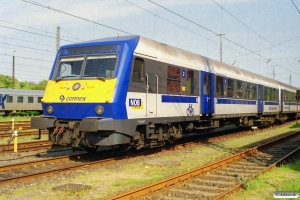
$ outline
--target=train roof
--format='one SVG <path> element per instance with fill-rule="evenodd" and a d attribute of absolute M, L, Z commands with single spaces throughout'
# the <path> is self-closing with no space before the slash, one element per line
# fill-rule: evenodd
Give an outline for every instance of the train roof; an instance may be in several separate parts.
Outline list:
<path fill-rule="evenodd" d="M 173 65 L 183 67 L 209 72 L 219 75 L 258 84 L 262 84 L 267 86 L 276 88 L 280 87 L 284 89 L 291 90 L 295 90 L 297 88 L 261 75 L 251 72 L 247 70 L 243 69 L 220 62 L 216 60 L 212 59 L 175 47 L 164 44 L 142 36 L 136 35 L 130 35 L 128 36 L 112 37 L 95 40 L 79 43 L 67 45 L 62 46 L 61 48 L 69 48 L 81 46 L 86 46 L 104 44 L 119 44 L 123 45 L 126 43 L 136 56 L 148 58 Z"/>
<path fill-rule="evenodd" d="M 9 94 L 13 95 L 11 94 L 22 95 L 42 95 L 44 94 L 44 90 L 28 90 L 18 89 L 14 89 L 0 88 L 0 94 Z"/>
<path fill-rule="evenodd" d="M 272 87 L 282 87 L 285 89 L 294 90 L 298 88 L 289 85 L 255 73 L 217 61 L 217 60 L 212 59 L 190 52 L 171 46 L 161 43 L 141 36 L 137 47 L 135 50 L 135 54 L 138 56 L 148 57 L 163 62 L 183 67 L 192 68 L 190 69 L 200 70 L 213 73 L 232 78 L 254 83 L 261 84 Z"/>
<path fill-rule="evenodd" d="M 130 35 L 126 36 L 113 37 L 98 39 L 94 40 L 71 44 L 61 46 L 61 48 L 60 49 L 76 47 L 80 47 L 87 46 L 95 45 L 112 44 L 122 44 L 126 43 L 130 45 L 131 48 L 135 49 L 136 46 L 139 41 L 140 36 L 136 35 Z"/>

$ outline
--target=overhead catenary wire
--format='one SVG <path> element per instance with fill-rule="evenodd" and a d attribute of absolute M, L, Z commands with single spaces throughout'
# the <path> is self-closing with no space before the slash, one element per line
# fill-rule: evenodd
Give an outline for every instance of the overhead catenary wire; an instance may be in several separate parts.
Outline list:
<path fill-rule="evenodd" d="M 34 50 L 42 51 L 50 53 L 55 53 L 57 52 L 42 49 L 35 48 L 29 47 L 18 45 L 11 44 L 7 43 L 0 42 L 0 44 L 2 44 L 18 47 L 25 48 L 29 49 Z"/>
<path fill-rule="evenodd" d="M 64 11 L 62 11 L 58 9 L 45 5 L 31 0 L 22 0 L 22 1 L 41 7 L 46 8 L 50 10 L 54 11 L 67 15 L 83 20 L 91 23 L 94 23 L 101 26 L 114 30 L 119 31 L 123 33 L 130 34 L 132 35 L 132 33 L 119 29 L 103 24 L 87 19 L 83 17 L 81 17 L 77 15 L 71 14 Z"/>
<path fill-rule="evenodd" d="M 28 0 L 21 0 L 23 1 L 35 5 L 49 9 L 53 10 L 54 11 L 62 13 L 70 16 L 84 20 L 89 22 L 94 23 L 101 26 L 115 30 L 117 30 L 124 33 L 131 34 L 133 34 L 119 29 L 118 29 L 102 24 L 99 23 L 82 17 L 68 13 L 64 11 L 59 10 L 45 5 L 39 3 L 34 1 Z M 168 21 L 173 24 L 176 25 L 180 26 L 180 25 L 174 23 L 155 14 L 140 7 L 142 9 L 163 19 Z M 204 38 L 209 39 L 195 32 L 188 30 L 191 32 L 200 36 Z M 131 2 L 127 1 L 127 2 L 132 4 L 136 6 L 138 5 L 136 5 Z M 210 39 L 209 40 L 215 43 L 218 43 Z M 230 48 L 230 47 L 226 47 L 232 50 L 237 51 L 235 50 Z M 183 28 L 185 28 L 187 30 L 186 28 L 181 26 Z"/>
<path fill-rule="evenodd" d="M 46 73 L 42 72 L 39 72 L 27 70 L 23 70 L 21 69 L 19 70 L 18 71 L 18 72 L 22 72 L 21 76 L 22 75 L 32 75 L 31 72 L 33 72 L 37 74 L 42 74 L 46 76 L 50 75 L 49 74 L 49 72 L 44 72 Z M 7 70 L 11 72 L 11 69 L 3 68 L 5 67 L 0 67 L 0 69 Z M 25 73 L 28 72 L 27 74 Z"/>
<path fill-rule="evenodd" d="M 147 0 L 150 2 L 172 13 L 173 13 L 173 14 L 178 16 L 198 26 L 214 34 L 218 34 L 217 33 L 197 23 L 177 13 L 162 6 L 161 5 L 154 2 L 150 0 Z"/>
<path fill-rule="evenodd" d="M 43 34 L 37 33 L 30 31 L 28 31 L 24 30 L 15 28 L 2 25 L 0 25 L 0 27 L 7 28 L 7 29 L 11 29 L 19 31 L 28 33 L 37 35 L 49 38 L 57 39 L 55 38 L 57 37 L 45 35 Z M 68 40 L 64 39 L 61 39 L 61 40 L 74 43 L 75 42 L 77 41 Z"/>
<path fill-rule="evenodd" d="M 298 12 L 300 15 L 300 12 L 293 0 L 291 0 Z"/>
<path fill-rule="evenodd" d="M 43 32 L 49 34 L 57 35 L 55 34 L 57 33 L 54 33 L 47 31 L 31 27 L 18 24 L 11 22 L 10 22 L 3 20 L 0 19 L 0 21 L 10 24 L 16 25 L 19 26 L 26 28 L 27 28 L 38 31 Z M 60 36 L 63 37 L 75 39 L 78 39 L 74 37 L 75 36 L 71 37 L 63 35 Z"/>
<path fill-rule="evenodd" d="M 15 50 L 23 52 L 27 52 L 37 54 L 49 56 L 53 57 L 53 54 L 50 54 L 50 51 L 49 54 L 47 53 L 35 51 L 31 51 L 17 48 L 13 48 L 2 46 L 0 46 L 1 47 L 7 49 Z"/>
<path fill-rule="evenodd" d="M 264 59 L 268 60 L 271 58 L 266 58 L 255 53 L 255 55 L 259 56 Z M 29 2 L 27 3 L 33 2 L 35 1 L 23 0 L 25 2 Z M 44 8 L 48 8 L 49 10 L 49 7 L 52 9 L 50 6 L 50 5 Z M 65 14 L 66 14 L 63 10 L 62 12 Z M 281 66 L 277 64 L 278 66 L 283 67 Z M 285 69 L 287 68 L 282 67 Z M 55 11 L 59 12 L 56 10 L 55 10 Z M 72 13 L 71 16 L 73 16 Z M 247 49 L 246 49 L 247 51 L 249 50 Z M 253 52 L 252 50 L 251 54 Z M 211 39 L 210 41 L 212 41 Z"/>
<path fill-rule="evenodd" d="M 295 36 L 297 37 L 294 37 L 283 42 L 276 44 L 273 46 L 262 49 L 255 51 L 257 54 L 257 52 L 267 50 L 273 47 L 278 46 L 285 43 L 289 42 L 300 37 L 300 36 Z M 239 57 L 251 54 L 253 53 L 246 53 L 238 56 L 236 56 L 225 58 L 223 59 L 236 58 L 234 57 Z M 298 57 L 294 57 L 292 58 L 296 58 Z M 273 58 L 271 59 L 275 59 L 277 58 Z"/>
<path fill-rule="evenodd" d="M 53 61 L 51 61 L 43 60 L 34 58 L 19 56 L 15 56 L 16 58 L 20 58 L 32 60 L 38 61 L 49 62 L 53 63 Z M 7 56 L 11 57 L 11 55 L 4 54 L 0 54 L 2 56 Z"/>
<path fill-rule="evenodd" d="M 15 63 L 16 66 L 27 66 L 34 67 L 43 68 L 47 68 L 51 69 L 52 67 L 52 65 L 48 67 L 46 67 L 39 65 L 25 64 Z M 2 66 L 1 63 L 4 64 L 9 64 L 6 66 L 12 66 L 12 63 L 8 62 L 0 62 L 0 66 Z"/>
<path fill-rule="evenodd" d="M 142 8 L 143 7 L 137 5 L 133 3 L 128 1 L 129 0 L 123 0 L 145 11 L 151 14 L 155 15 L 155 17 L 158 17 L 172 24 L 182 28 L 185 30 L 195 34 L 203 38 L 207 39 L 207 41 L 210 41 L 214 43 L 219 44 L 219 42 L 214 41 L 197 33 L 186 28 L 169 20 L 158 15 L 152 12 L 147 10 L 148 9 Z M 223 45 L 223 47 L 225 47 L 229 49 L 239 53 L 240 55 L 240 52 L 227 46 L 228 45 Z M 253 54 L 251 51 L 251 53 L 246 54 L 250 57 L 256 60 L 260 60 L 257 58 L 255 58 L 249 55 L 247 54 L 252 54 Z"/>
<path fill-rule="evenodd" d="M 161 5 L 150 0 L 147 0 L 150 2 L 176 15 L 202 28 L 216 35 L 217 34 L 216 32 L 205 27 L 185 17 L 175 12 L 168 9 Z M 229 39 L 225 37 L 221 37 L 224 39 L 244 49 L 262 58 L 266 60 L 266 61 L 270 59 L 263 56 L 258 54 L 252 50 L 249 49 Z M 294 72 L 279 64 L 272 61 L 270 61 L 274 64 L 275 64 L 280 67 L 284 69 L 293 73 L 295 73 Z M 298 73 L 297 75 L 299 75 Z"/>
<path fill-rule="evenodd" d="M 85 41 L 81 39 L 71 33 L 67 31 L 61 27 L 60 28 L 60 29 L 73 36 L 75 40 L 76 39 L 81 41 Z"/>
<path fill-rule="evenodd" d="M 56 48 L 55 47 L 55 45 L 50 45 L 48 44 L 35 42 L 22 39 L 15 38 L 2 35 L 0 35 L 1 36 L 5 39 L 8 38 L 8 39 L 17 40 L 19 41 L 31 43 L 41 45 L 52 47 Z"/>
<path fill-rule="evenodd" d="M 129 3 L 149 13 L 161 19 L 170 23 L 183 29 L 194 34 L 203 38 L 216 44 L 219 44 L 219 42 L 212 40 L 198 33 L 196 33 L 196 32 L 186 28 L 187 27 L 184 27 L 167 19 L 156 14 L 150 11 L 127 0 L 124 0 L 124 1 Z M 225 47 L 233 51 L 239 52 L 238 51 L 229 47 L 225 45 L 222 45 Z"/>
<path fill-rule="evenodd" d="M 264 37 L 262 36 L 253 29 L 238 18 L 235 16 L 230 12 L 223 7 L 214 0 L 210 0 L 212 1 L 217 5 L 223 10 L 227 12 L 230 15 L 241 23 L 253 32 L 259 36 L 259 40 L 261 38 L 272 46 L 281 51 L 292 58 L 294 58 L 280 49 L 275 46 L 277 45 L 274 45 Z M 296 60 L 295 58 L 294 60 Z"/>

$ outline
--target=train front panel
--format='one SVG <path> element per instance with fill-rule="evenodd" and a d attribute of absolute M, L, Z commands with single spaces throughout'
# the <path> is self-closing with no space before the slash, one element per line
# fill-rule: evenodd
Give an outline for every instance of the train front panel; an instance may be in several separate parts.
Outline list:
<path fill-rule="evenodd" d="M 117 144 L 128 143 L 132 136 L 126 134 L 134 133 L 134 124 L 127 120 L 128 118 L 125 105 L 132 62 L 133 52 L 139 40 L 138 36 L 129 36 L 131 37 L 114 38 L 86 43 L 64 46 L 60 48 L 59 52 L 54 64 L 42 101 L 43 110 L 45 115 L 39 118 L 33 118 L 31 123 L 33 128 L 45 129 L 49 129 L 49 137 L 54 144 L 65 145 L 70 145 L 76 147 L 83 146 L 87 148 L 92 148 L 96 146 L 109 146 Z"/>

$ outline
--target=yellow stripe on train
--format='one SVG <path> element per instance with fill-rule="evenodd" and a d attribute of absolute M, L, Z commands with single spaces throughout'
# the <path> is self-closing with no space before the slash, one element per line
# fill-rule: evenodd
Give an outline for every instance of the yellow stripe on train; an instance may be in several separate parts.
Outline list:
<path fill-rule="evenodd" d="M 115 87 L 116 83 L 116 78 L 112 79 L 102 80 L 62 80 L 57 82 L 55 81 L 49 80 L 43 97 L 42 102 L 69 102 L 69 103 L 73 102 L 88 103 L 92 102 L 107 103 L 112 102 Z"/>

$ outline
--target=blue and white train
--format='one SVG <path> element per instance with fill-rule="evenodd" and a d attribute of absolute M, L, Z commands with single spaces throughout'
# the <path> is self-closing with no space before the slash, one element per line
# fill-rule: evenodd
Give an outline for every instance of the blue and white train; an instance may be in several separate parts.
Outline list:
<path fill-rule="evenodd" d="M 52 69 L 42 102 L 44 116 L 32 118 L 31 124 L 32 128 L 49 129 L 49 137 L 53 143 L 61 145 L 68 145 L 74 148 L 83 147 L 89 151 L 94 151 L 100 146 L 110 146 L 119 145 L 124 147 L 137 149 L 163 146 L 166 142 L 173 143 L 185 134 L 211 131 L 228 123 L 233 123 L 239 126 L 268 125 L 276 123 L 281 123 L 296 116 L 298 107 L 296 97 L 297 88 L 254 73 L 213 60 L 203 56 L 180 49 L 140 36 L 129 36 L 109 38 L 62 46 L 59 50 Z"/>

